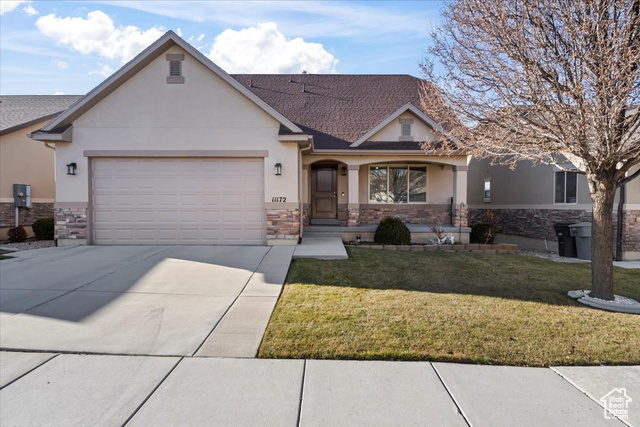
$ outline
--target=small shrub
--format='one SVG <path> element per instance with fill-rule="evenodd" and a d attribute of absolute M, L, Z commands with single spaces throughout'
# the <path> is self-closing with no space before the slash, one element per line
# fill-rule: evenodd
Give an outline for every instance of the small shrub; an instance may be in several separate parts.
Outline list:
<path fill-rule="evenodd" d="M 410 232 L 408 228 L 401 219 L 394 217 L 386 217 L 381 221 L 376 230 L 374 237 L 374 243 L 394 245 L 406 245 L 410 244 L 411 236 Z"/>
<path fill-rule="evenodd" d="M 37 240 L 54 240 L 54 218 L 43 218 L 34 222 L 32 226 L 33 231 Z"/>
<path fill-rule="evenodd" d="M 22 225 L 20 225 L 20 226 L 12 228 L 9 229 L 7 233 L 10 242 L 15 243 L 24 242 L 27 238 L 28 236 L 26 231 Z"/>
<path fill-rule="evenodd" d="M 471 226 L 470 241 L 472 243 L 488 244 L 493 243 L 497 232 L 497 227 L 495 224 L 487 223 L 476 223 Z"/>

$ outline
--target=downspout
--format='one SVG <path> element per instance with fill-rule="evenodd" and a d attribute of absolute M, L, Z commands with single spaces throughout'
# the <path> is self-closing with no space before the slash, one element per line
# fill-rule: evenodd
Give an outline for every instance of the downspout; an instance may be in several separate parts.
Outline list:
<path fill-rule="evenodd" d="M 615 261 L 623 261 L 623 250 L 622 239 L 623 235 L 624 211 L 625 200 L 626 190 L 626 184 L 620 187 L 620 192 L 618 205 L 617 218 L 616 248 Z"/>

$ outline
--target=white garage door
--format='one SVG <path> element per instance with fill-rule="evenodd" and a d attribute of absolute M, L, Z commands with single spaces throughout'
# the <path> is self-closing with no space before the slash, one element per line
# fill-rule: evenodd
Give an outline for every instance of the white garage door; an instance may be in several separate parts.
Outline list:
<path fill-rule="evenodd" d="M 138 158 L 120 159 L 93 159 L 92 188 L 92 214 L 93 244 L 264 244 L 263 173 L 263 159 L 210 159 Z"/>

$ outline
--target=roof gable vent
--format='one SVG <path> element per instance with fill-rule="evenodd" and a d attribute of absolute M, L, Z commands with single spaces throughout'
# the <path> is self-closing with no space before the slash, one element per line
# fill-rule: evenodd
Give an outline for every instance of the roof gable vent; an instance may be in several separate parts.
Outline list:
<path fill-rule="evenodd" d="M 182 74 L 182 63 L 184 60 L 184 54 L 166 54 L 166 60 L 169 61 L 169 74 L 166 81 L 170 84 L 180 84 L 184 83 L 184 77 Z"/>

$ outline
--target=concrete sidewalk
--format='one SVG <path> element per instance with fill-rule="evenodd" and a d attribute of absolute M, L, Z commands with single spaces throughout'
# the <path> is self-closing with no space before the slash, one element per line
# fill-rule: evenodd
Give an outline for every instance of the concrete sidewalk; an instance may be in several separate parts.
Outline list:
<path fill-rule="evenodd" d="M 598 399 L 615 388 L 624 388 L 632 400 L 629 404 L 627 425 L 640 424 L 640 367 L 576 367 L 547 369 L 418 362 L 275 360 L 231 358 L 92 355 L 0 352 L 0 425 L 5 426 L 30 425 L 99 426 L 306 426 L 514 426 L 625 426 L 622 421 L 606 418 Z"/>

